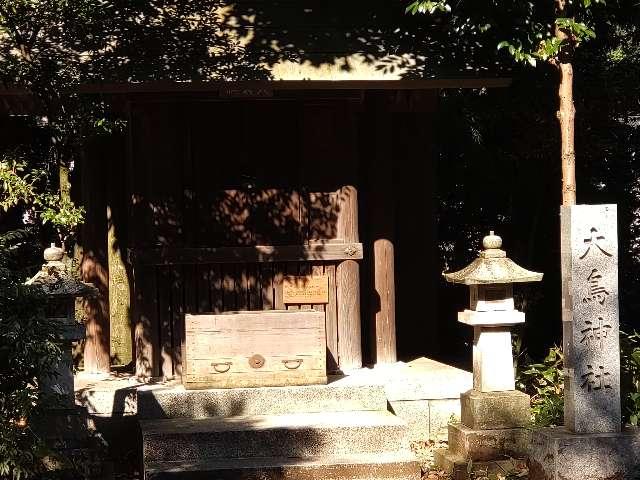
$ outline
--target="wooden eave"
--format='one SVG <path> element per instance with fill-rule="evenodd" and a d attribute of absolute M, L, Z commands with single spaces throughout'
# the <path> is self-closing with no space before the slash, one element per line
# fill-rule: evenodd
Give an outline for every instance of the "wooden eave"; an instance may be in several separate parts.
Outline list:
<path fill-rule="evenodd" d="M 216 82 L 184 82 L 158 81 L 127 83 L 100 83 L 84 84 L 72 89 L 79 93 L 88 94 L 170 93 L 196 93 L 217 92 L 224 88 L 250 89 L 265 88 L 273 90 L 291 91 L 312 90 L 418 90 L 460 88 L 502 88 L 509 87 L 512 82 L 512 77 L 479 77 L 477 78 L 447 78 L 412 80 L 290 80 L 264 81 Z M 30 96 L 30 91 L 20 88 L 0 88 L 0 97 Z"/>

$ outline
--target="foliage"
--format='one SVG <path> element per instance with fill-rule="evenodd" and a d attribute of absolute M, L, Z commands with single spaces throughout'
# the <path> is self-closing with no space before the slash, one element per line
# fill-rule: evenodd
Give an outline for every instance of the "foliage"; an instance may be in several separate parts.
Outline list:
<path fill-rule="evenodd" d="M 28 163 L 20 153 L 13 151 L 4 154 L 0 160 L 0 207 L 6 212 L 12 207 L 22 204 L 28 207 L 30 215 L 39 217 L 43 224 L 50 223 L 58 233 L 60 242 L 63 246 L 70 237 L 77 226 L 82 223 L 85 211 L 83 207 L 78 207 L 71 200 L 57 192 L 53 193 L 48 189 L 47 172 L 39 168 L 28 168 Z"/>
<path fill-rule="evenodd" d="M 100 17 L 104 20 L 103 2 L 55 0 L 51 1 L 0 0 L 0 81 L 12 88 L 22 88 L 34 98 L 28 113 L 32 137 L 29 145 L 12 146 L 0 154 L 0 207 L 4 212 L 20 206 L 27 223 L 49 224 L 54 228 L 63 247 L 69 246 L 76 229 L 83 221 L 84 209 L 74 204 L 70 194 L 69 173 L 81 158 L 83 146 L 90 137 L 120 130 L 124 122 L 110 116 L 106 102 L 99 98 L 84 97 L 69 88 L 81 80 L 91 52 L 91 35 L 89 24 L 96 25 Z"/>
<path fill-rule="evenodd" d="M 54 375 L 53 370 L 60 358 L 60 349 L 56 342 L 59 332 L 55 324 L 44 320 L 43 300 L 38 290 L 24 285 L 27 273 L 19 262 L 27 256 L 31 239 L 28 231 L 14 231 L 0 236 L 0 333 L 0 419 L 0 477 L 7 477 L 16 479 L 27 478 L 37 473 L 43 468 L 41 460 L 48 452 L 44 444 L 32 427 L 34 421 L 42 415 L 43 405 L 58 401 L 41 391 L 41 381 Z"/>
<path fill-rule="evenodd" d="M 518 366 L 516 383 L 518 389 L 525 392 L 531 396 L 533 423 L 539 426 L 561 425 L 563 421 L 563 410 L 564 406 L 563 397 L 564 390 L 563 383 L 563 359 L 562 352 L 559 347 L 552 347 L 542 363 L 533 363 L 525 361 L 523 366 Z M 620 336 L 621 362 L 621 396 L 623 412 L 622 420 L 624 424 L 638 425 L 640 421 L 640 333 L 636 331 L 629 333 L 621 331 Z M 519 352 L 519 345 L 516 341 L 515 352 Z"/>
<path fill-rule="evenodd" d="M 604 5 L 604 0 L 584 0 L 580 2 L 551 1 L 547 2 L 505 2 L 501 1 L 457 3 L 454 7 L 447 0 L 416 0 L 407 5 L 406 12 L 414 15 L 419 13 L 444 16 L 452 28 L 457 31 L 473 29 L 477 37 L 477 42 L 493 42 L 502 36 L 496 44 L 498 50 L 505 48 L 517 62 L 536 66 L 537 60 L 554 61 L 563 53 L 571 52 L 580 44 L 595 37 L 595 32 L 592 25 L 595 4 Z M 558 17 L 558 9 L 552 7 L 562 5 L 561 13 L 566 14 Z M 488 32 L 492 35 L 483 37 Z M 497 31 L 497 36 L 492 34 Z"/>
<path fill-rule="evenodd" d="M 621 331 L 620 339 L 621 353 L 621 382 L 622 396 L 623 422 L 636 426 L 640 424 L 640 333 L 636 331 L 629 333 Z"/>
<path fill-rule="evenodd" d="M 534 425 L 541 426 L 562 425 L 564 404 L 563 395 L 564 391 L 563 372 L 563 355 L 560 347 L 554 346 L 549 351 L 547 355 L 541 363 L 526 363 L 517 370 L 516 379 L 516 388 L 531 396 L 532 420 Z"/>

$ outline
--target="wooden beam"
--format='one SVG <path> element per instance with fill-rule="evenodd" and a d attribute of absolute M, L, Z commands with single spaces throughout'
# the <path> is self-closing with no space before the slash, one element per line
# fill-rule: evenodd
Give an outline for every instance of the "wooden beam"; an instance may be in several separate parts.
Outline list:
<path fill-rule="evenodd" d="M 244 247 L 196 248 L 173 248 L 133 249 L 129 251 L 131 264 L 148 265 L 214 264 L 219 263 L 257 263 L 280 262 L 321 261 L 359 260 L 363 258 L 363 248 L 361 243 L 353 242 L 313 242 L 307 245 L 287 245 L 279 246 L 263 245 Z"/>
<path fill-rule="evenodd" d="M 231 88 L 238 90 L 257 90 L 266 88 L 275 91 L 310 90 L 414 90 L 460 88 L 502 88 L 510 86 L 513 81 L 510 77 L 479 77 L 475 78 L 448 78 L 405 80 L 286 80 L 264 81 L 224 82 L 180 82 L 162 81 L 131 83 L 124 83 L 84 84 L 73 88 L 77 93 L 98 94 L 155 93 L 194 93 L 207 92 L 218 93 L 222 90 L 227 91 Z"/>

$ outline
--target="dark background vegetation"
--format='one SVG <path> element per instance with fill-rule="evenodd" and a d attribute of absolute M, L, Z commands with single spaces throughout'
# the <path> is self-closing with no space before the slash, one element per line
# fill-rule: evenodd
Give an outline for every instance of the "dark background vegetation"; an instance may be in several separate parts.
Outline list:
<path fill-rule="evenodd" d="M 512 20 L 529 16 L 525 2 L 492 2 L 462 5 L 461 17 L 485 18 L 495 26 L 483 34 L 479 24 L 459 23 L 443 14 L 433 17 L 405 15 L 403 2 L 309 2 L 303 6 L 290 1 L 237 1 L 231 13 L 224 10 L 225 1 L 129 3 L 116 0 L 105 2 L 71 1 L 35 13 L 24 10 L 13 16 L 24 38 L 33 38 L 29 63 L 9 55 L 15 45 L 3 39 L 0 46 L 0 69 L 5 87 L 23 86 L 37 92 L 37 100 L 29 107 L 1 119 L 0 146 L 29 145 L 32 165 L 50 171 L 49 189 L 56 185 L 54 162 L 63 154 L 63 161 L 80 160 L 81 140 L 95 133 L 95 120 L 109 114 L 107 97 L 80 98 L 68 90 L 71 85 L 105 81 L 270 79 L 268 67 L 283 59 L 320 65 L 341 61 L 347 52 L 361 52 L 370 65 L 385 57 L 388 63 L 378 67 L 390 71 L 404 67 L 403 52 L 418 54 L 423 59 L 403 75 L 407 78 L 508 75 L 514 79 L 510 89 L 442 90 L 434 127 L 437 141 L 435 160 L 438 239 L 439 256 L 441 270 L 462 267 L 475 257 L 482 237 L 491 228 L 503 236 L 508 254 L 523 266 L 546 273 L 543 283 L 518 287 L 520 307 L 529 314 L 524 334 L 526 347 L 539 358 L 551 344 L 560 340 L 559 242 L 560 152 L 556 110 L 557 75 L 551 66 L 504 68 L 512 64 L 504 52 L 496 53 L 496 43 L 513 35 Z M 578 203 L 618 203 L 619 209 L 621 318 L 624 324 L 635 326 L 640 304 L 636 299 L 640 284 L 636 274 L 640 251 L 640 189 L 636 157 L 639 141 L 639 8 L 632 1 L 620 0 L 593 15 L 597 37 L 577 50 L 575 87 Z M 447 338 L 469 337 L 469 330 L 457 324 L 454 312 L 467 304 L 466 289 L 438 283 L 438 321 Z M 442 346 L 444 356 L 467 359 L 469 347 L 459 342 Z M 3 231 L 21 226 L 23 211 L 17 210 L 0 218 Z M 52 156 L 49 143 L 54 137 L 70 148 Z M 36 135 L 23 135 L 18 123 L 24 123 Z M 47 113 L 50 123 L 44 126 L 37 118 Z M 51 238 L 48 230 L 40 238 Z M 238 41 L 251 36 L 251 42 Z"/>
<path fill-rule="evenodd" d="M 458 268 L 475 258 L 482 237 L 490 228 L 503 236 L 506 253 L 523 267 L 545 273 L 542 283 L 516 286 L 519 306 L 527 312 L 527 322 L 523 332 L 525 348 L 536 358 L 541 359 L 552 344 L 561 342 L 560 294 L 559 207 L 561 200 L 560 144 L 557 120 L 557 74 L 550 65 L 534 69 L 515 69 L 511 88 L 480 91 L 442 91 L 437 125 L 438 151 L 437 162 L 438 228 L 441 268 Z M 575 78 L 577 203 L 613 203 L 618 204 L 621 329 L 639 328 L 640 194 L 640 33 L 637 9 L 630 11 L 624 22 L 598 24 L 598 38 L 580 47 L 574 66 Z M 457 304 L 461 308 L 467 301 L 466 292 L 441 283 L 439 305 Z M 439 320 L 468 337 L 462 327 L 454 326 L 454 317 Z"/>

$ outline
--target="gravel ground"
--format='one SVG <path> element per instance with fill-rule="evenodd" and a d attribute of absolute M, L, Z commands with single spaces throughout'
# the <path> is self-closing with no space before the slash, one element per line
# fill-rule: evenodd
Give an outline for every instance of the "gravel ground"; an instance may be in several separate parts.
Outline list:
<path fill-rule="evenodd" d="M 437 469 L 433 464 L 434 450 L 448 447 L 447 446 L 447 442 L 441 441 L 417 441 L 411 443 L 411 450 L 417 455 L 422 471 L 422 479 L 427 480 L 450 479 L 451 477 L 444 472 Z"/>
<path fill-rule="evenodd" d="M 528 476 L 528 472 L 526 464 L 523 460 L 513 459 L 506 459 L 503 461 L 497 462 L 493 462 L 480 466 L 469 474 L 469 480 L 527 480 Z M 422 480 L 434 480 L 445 479 L 450 480 L 451 476 L 442 471 L 437 469 L 433 464 L 433 457 L 435 449 L 447 448 L 447 441 L 422 441 L 418 442 L 412 442 L 411 449 L 417 456 L 421 466 L 422 472 Z"/>

